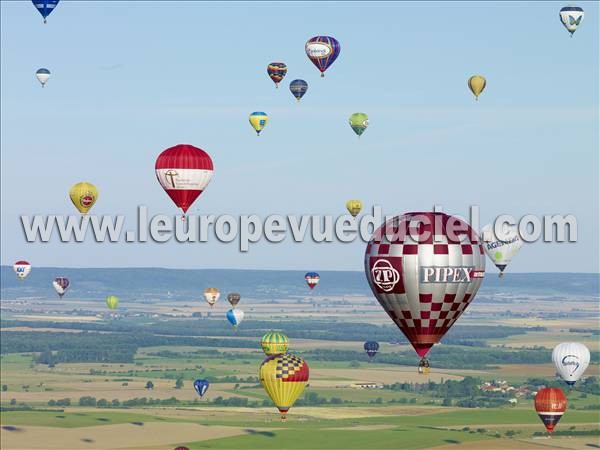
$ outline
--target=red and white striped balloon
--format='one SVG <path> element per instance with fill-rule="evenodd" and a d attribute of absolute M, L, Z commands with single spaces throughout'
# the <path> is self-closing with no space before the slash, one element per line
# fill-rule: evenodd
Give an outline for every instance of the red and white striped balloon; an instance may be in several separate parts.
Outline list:
<path fill-rule="evenodd" d="M 464 221 L 442 213 L 412 212 L 393 218 L 375 232 L 367 246 L 365 257 L 365 273 L 373 293 L 383 308 L 412 344 L 419 356 L 424 357 L 433 345 L 439 342 L 473 300 L 482 282 L 485 271 L 485 255 L 476 232 Z"/>
<path fill-rule="evenodd" d="M 158 157 L 155 164 L 155 170 L 158 181 L 176 205 L 186 213 L 196 199 L 205 189 L 211 180 L 213 173 L 213 164 L 209 155 L 202 149 L 186 144 L 181 144 L 164 150 Z"/>

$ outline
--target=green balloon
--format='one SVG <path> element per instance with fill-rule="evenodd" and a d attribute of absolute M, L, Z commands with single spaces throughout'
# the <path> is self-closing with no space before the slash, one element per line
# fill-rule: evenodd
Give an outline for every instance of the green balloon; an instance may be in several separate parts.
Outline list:
<path fill-rule="evenodd" d="M 369 124 L 368 115 L 364 113 L 355 113 L 350 116 L 349 121 L 350 126 L 359 137 L 362 135 L 367 128 Z"/>
<path fill-rule="evenodd" d="M 119 302 L 119 298 L 117 296 L 111 295 L 106 298 L 106 303 L 109 309 L 113 310 L 117 308 Z"/>

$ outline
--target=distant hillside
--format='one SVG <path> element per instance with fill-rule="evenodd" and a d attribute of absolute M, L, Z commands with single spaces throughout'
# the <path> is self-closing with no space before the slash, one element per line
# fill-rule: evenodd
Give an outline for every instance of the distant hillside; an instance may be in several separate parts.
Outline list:
<path fill-rule="evenodd" d="M 186 270 L 151 268 L 63 268 L 35 267 L 25 281 L 18 280 L 10 266 L 1 266 L 1 298 L 36 297 L 45 297 L 53 294 L 51 282 L 56 276 L 65 276 L 71 279 L 70 296 L 80 298 L 99 298 L 111 293 L 118 293 L 121 297 L 133 300 L 164 297 L 169 293 L 172 299 L 196 297 L 208 286 L 218 286 L 223 292 L 240 291 L 244 296 L 260 299 L 273 299 L 278 297 L 303 296 L 309 292 L 304 280 L 304 271 L 235 270 L 224 269 Z M 487 274 L 479 295 L 490 295 L 495 293 L 570 296 L 598 296 L 600 289 L 600 274 L 554 273 L 508 274 L 501 280 L 493 270 Z M 321 280 L 314 293 L 319 296 L 371 295 L 363 272 L 320 271 Z"/>

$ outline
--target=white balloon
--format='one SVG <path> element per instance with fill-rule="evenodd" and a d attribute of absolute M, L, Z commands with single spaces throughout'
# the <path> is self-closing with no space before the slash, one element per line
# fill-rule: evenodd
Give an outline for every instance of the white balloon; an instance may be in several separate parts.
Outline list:
<path fill-rule="evenodd" d="M 523 242 L 519 234 L 516 226 L 506 225 L 502 231 L 501 235 L 498 237 L 494 231 L 494 226 L 490 223 L 482 228 L 480 237 L 483 243 L 483 247 L 486 254 L 489 258 L 500 271 L 500 276 L 502 276 L 504 271 L 513 258 L 519 251 L 523 244 Z"/>
<path fill-rule="evenodd" d="M 242 310 L 238 309 L 231 309 L 227 311 L 226 316 L 230 323 L 235 327 L 236 327 L 243 321 L 244 317 L 244 313 Z"/>
<path fill-rule="evenodd" d="M 590 353 L 587 347 L 580 343 L 561 343 L 555 347 L 552 354 L 552 358 L 558 373 L 568 385 L 572 385 L 579 380 L 589 365 L 590 359 Z"/>
<path fill-rule="evenodd" d="M 36 73 L 36 77 L 43 87 L 44 87 L 50 77 L 51 74 L 49 70 L 42 68 L 43 69 L 39 69 Z"/>
<path fill-rule="evenodd" d="M 584 13 L 583 9 L 579 7 L 568 6 L 561 9 L 559 15 L 561 21 L 565 28 L 570 32 L 572 37 L 573 34 L 581 23 L 584 17 Z"/>
<path fill-rule="evenodd" d="M 17 261 L 17 262 L 13 264 L 13 269 L 15 273 L 19 279 L 24 279 L 28 276 L 31 271 L 31 266 L 29 262 L 25 261 Z"/>

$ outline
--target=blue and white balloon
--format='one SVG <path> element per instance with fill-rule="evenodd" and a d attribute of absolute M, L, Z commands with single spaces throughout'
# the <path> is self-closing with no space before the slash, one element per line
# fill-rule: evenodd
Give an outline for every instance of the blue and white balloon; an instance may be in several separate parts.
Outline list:
<path fill-rule="evenodd" d="M 206 380 L 202 379 L 196 379 L 193 384 L 194 388 L 200 397 L 202 398 L 207 391 L 209 387 L 210 383 Z"/>
<path fill-rule="evenodd" d="M 32 2 L 35 7 L 42 16 L 45 24 L 47 18 L 52 12 L 58 4 L 60 0 L 32 0 Z"/>
<path fill-rule="evenodd" d="M 561 22 L 571 35 L 571 37 L 581 23 L 584 17 L 584 10 L 580 7 L 572 6 L 568 6 L 561 9 L 559 15 Z"/>
<path fill-rule="evenodd" d="M 241 323 L 244 318 L 244 313 L 242 310 L 236 309 L 231 309 L 227 311 L 226 315 L 227 319 L 233 326 L 235 328 Z"/>
<path fill-rule="evenodd" d="M 589 365 L 590 359 L 590 354 L 589 350 L 584 344 L 578 343 L 561 343 L 555 347 L 552 353 L 552 359 L 555 365 L 557 372 L 566 383 L 572 386 L 579 380 Z"/>

